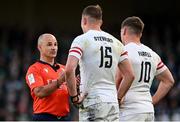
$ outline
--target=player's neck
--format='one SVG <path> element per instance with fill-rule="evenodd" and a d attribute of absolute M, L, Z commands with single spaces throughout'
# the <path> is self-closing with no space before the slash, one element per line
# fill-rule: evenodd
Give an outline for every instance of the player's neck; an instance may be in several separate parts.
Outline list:
<path fill-rule="evenodd" d="M 44 57 L 46 56 L 41 56 L 40 59 L 42 61 L 52 65 L 54 64 L 54 58 Z"/>
<path fill-rule="evenodd" d="M 126 44 L 131 43 L 131 42 L 135 43 L 139 45 L 141 44 L 140 40 L 141 39 L 135 36 L 130 36 L 126 38 Z"/>
<path fill-rule="evenodd" d="M 89 25 L 89 28 L 88 26 L 87 31 L 92 30 L 102 31 L 100 27 L 101 26 L 95 25 Z"/>

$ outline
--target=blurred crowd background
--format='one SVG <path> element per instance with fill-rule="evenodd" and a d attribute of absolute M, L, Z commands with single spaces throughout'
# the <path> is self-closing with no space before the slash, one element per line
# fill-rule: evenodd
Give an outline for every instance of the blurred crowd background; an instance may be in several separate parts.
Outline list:
<path fill-rule="evenodd" d="M 57 38 L 59 45 L 58 55 L 56 60 L 60 63 L 65 64 L 71 43 L 75 37 L 82 33 L 80 26 L 81 12 L 86 5 L 94 4 L 98 4 L 103 8 L 104 22 L 102 29 L 110 33 L 119 39 L 121 38 L 119 33 L 122 20 L 129 16 L 137 15 L 145 22 L 145 29 L 143 33 L 142 42 L 147 45 L 159 54 L 164 62 L 170 69 L 176 82 L 172 89 L 164 99 L 160 103 L 155 106 L 155 116 L 157 121 L 180 120 L 180 53 L 180 23 L 178 15 L 180 14 L 178 7 L 178 1 L 170 0 L 172 1 L 154 1 L 156 0 L 146 1 L 140 0 L 135 2 L 130 0 L 123 1 L 97 1 L 93 0 L 89 2 L 81 1 L 83 0 L 71 1 L 46 0 L 44 1 L 26 0 L 0 1 L 0 16 L 1 14 L 0 23 L 0 120 L 31 120 L 32 108 L 32 100 L 27 86 L 25 82 L 25 75 L 28 67 L 39 58 L 39 53 L 36 48 L 37 40 L 40 34 L 45 33 L 51 33 Z M 154 81 L 151 91 L 152 95 L 156 91 L 159 81 Z"/>

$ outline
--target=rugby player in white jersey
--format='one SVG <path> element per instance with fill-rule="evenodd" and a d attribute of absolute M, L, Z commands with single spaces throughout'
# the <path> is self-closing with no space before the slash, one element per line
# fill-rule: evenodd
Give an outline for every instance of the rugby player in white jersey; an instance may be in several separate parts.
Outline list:
<path fill-rule="evenodd" d="M 82 106 L 79 111 L 79 121 L 119 121 L 119 111 L 118 98 L 121 99 L 127 91 L 131 84 L 134 77 L 132 67 L 129 62 L 127 58 L 127 52 L 124 51 L 124 47 L 121 42 L 111 35 L 101 30 L 102 20 L 102 12 L 100 6 L 96 5 L 97 6 L 91 5 L 84 9 L 82 13 L 81 24 L 82 29 L 84 33 L 74 39 L 70 48 L 67 62 L 65 70 L 66 74 L 66 77 L 69 93 L 74 104 L 77 104 L 81 102 L 83 98 Z M 115 73 L 118 66 L 124 76 L 122 88 L 117 97 L 117 93 L 115 79 Z M 81 84 L 80 86 L 81 96 L 79 97 L 76 90 L 75 77 L 75 69 L 79 63 L 80 69 Z"/>
<path fill-rule="evenodd" d="M 125 45 L 125 49 L 128 53 L 128 56 L 131 63 L 133 67 L 135 78 L 130 88 L 123 99 L 121 100 L 120 111 L 120 121 L 149 121 L 154 121 L 154 109 L 153 105 L 157 103 L 166 95 L 173 85 L 174 84 L 174 80 L 171 73 L 161 60 L 161 59 L 153 50 L 141 43 L 140 39 L 141 39 L 142 34 L 144 26 L 144 24 L 140 18 L 136 17 L 132 16 L 134 17 L 129 17 L 124 20 L 121 25 L 121 39 L 122 41 Z M 160 83 L 158 88 L 155 94 L 151 97 L 150 90 L 151 85 L 154 78 L 161 82 Z M 120 77 L 119 73 L 116 77 L 117 81 L 117 87 L 118 87 L 120 83 L 123 76 Z"/>

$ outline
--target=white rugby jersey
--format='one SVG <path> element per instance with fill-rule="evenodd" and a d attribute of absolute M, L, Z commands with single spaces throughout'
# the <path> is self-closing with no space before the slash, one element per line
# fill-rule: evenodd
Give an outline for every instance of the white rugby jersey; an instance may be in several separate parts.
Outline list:
<path fill-rule="evenodd" d="M 111 35 L 103 31 L 89 30 L 89 31 L 75 38 L 73 42 L 72 43 L 71 48 L 69 51 L 69 55 L 76 56 L 79 60 L 80 70 L 81 82 L 80 89 L 82 93 L 83 93 L 87 92 L 88 94 L 87 98 L 83 101 L 84 106 L 88 106 L 94 104 L 102 102 L 117 102 L 117 92 L 115 84 L 115 74 L 118 63 L 122 61 L 127 58 L 127 52 L 124 51 L 124 47 L 122 43 L 114 37 Z"/>
<path fill-rule="evenodd" d="M 161 58 L 152 50 L 148 47 L 142 44 L 138 45 L 134 43 L 131 42 L 125 46 L 125 50 L 128 52 L 128 56 L 131 63 L 132 64 L 135 76 L 135 78 L 130 88 L 125 96 L 124 101 L 124 102 L 121 106 L 120 110 L 121 114 L 126 115 L 135 113 L 154 112 L 154 110 L 152 102 L 152 98 L 150 92 L 150 88 L 152 84 L 152 82 L 155 76 L 161 73 L 168 68 L 162 63 Z"/>

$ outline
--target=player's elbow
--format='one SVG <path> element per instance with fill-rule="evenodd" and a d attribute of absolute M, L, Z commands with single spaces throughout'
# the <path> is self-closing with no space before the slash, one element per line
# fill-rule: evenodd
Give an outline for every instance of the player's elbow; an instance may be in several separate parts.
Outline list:
<path fill-rule="evenodd" d="M 133 82 L 133 81 L 135 78 L 135 76 L 133 72 L 129 73 L 128 73 L 126 77 L 127 77 L 129 81 Z"/>
<path fill-rule="evenodd" d="M 173 78 L 167 78 L 159 81 L 163 81 L 162 82 L 166 87 L 167 88 L 169 89 L 173 87 L 174 83 L 175 82 Z"/>
<path fill-rule="evenodd" d="M 168 81 L 169 87 L 173 87 L 173 86 L 175 82 L 173 78 L 170 78 Z"/>
<path fill-rule="evenodd" d="M 158 75 L 156 76 L 157 80 L 162 82 L 165 86 L 169 88 L 173 87 L 173 86 L 175 82 L 173 77 L 170 71 L 169 70 L 168 68 L 167 70 L 166 70 Z"/>
<path fill-rule="evenodd" d="M 165 77 L 162 78 L 161 77 L 160 82 L 161 80 L 162 79 L 162 81 L 165 81 L 163 82 L 171 88 L 171 86 L 172 88 L 175 82 L 174 79 L 172 75 L 169 71 L 167 71 L 163 74 L 165 75 L 161 75 Z"/>

